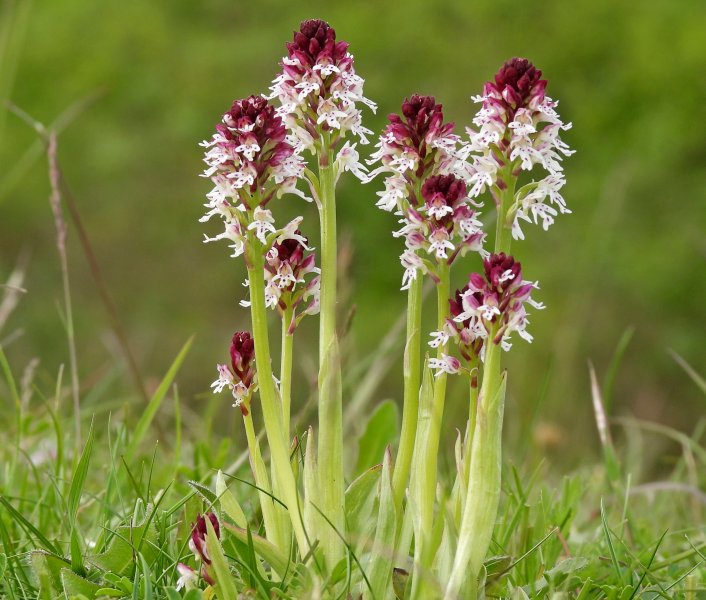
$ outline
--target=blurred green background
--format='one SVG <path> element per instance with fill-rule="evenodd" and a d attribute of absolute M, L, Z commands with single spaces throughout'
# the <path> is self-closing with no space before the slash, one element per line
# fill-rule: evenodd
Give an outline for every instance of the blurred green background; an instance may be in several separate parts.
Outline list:
<path fill-rule="evenodd" d="M 687 430 L 704 411 L 703 397 L 667 352 L 669 347 L 706 373 L 706 203 L 706 3 L 695 0 L 601 0 L 522 2 L 503 0 L 462 1 L 256 2 L 148 0 L 3 0 L 0 22 L 0 102 L 10 101 L 46 125 L 72 113 L 59 137 L 59 157 L 78 204 L 109 287 L 144 374 L 153 381 L 164 372 L 182 343 L 194 332 L 197 339 L 179 377 L 181 394 L 198 412 L 205 403 L 217 361 L 225 360 L 232 331 L 247 327 L 247 312 L 239 307 L 243 266 L 229 258 L 225 244 L 202 245 L 203 233 L 214 234 L 217 224 L 198 224 L 209 183 L 200 177 L 202 150 L 196 143 L 207 137 L 233 99 L 266 91 L 294 28 L 304 18 L 326 18 L 351 45 L 358 73 L 366 79 L 366 95 L 379 103 L 378 115 L 367 114 L 367 126 L 377 133 L 405 96 L 416 92 L 435 95 L 462 132 L 477 108 L 469 99 L 508 57 L 526 56 L 542 69 L 564 120 L 575 123 L 565 138 L 578 153 L 566 161 L 566 199 L 574 214 L 561 217 L 548 233 L 527 226 L 527 241 L 514 247 L 528 278 L 539 280 L 546 309 L 532 317 L 533 346 L 518 341 L 507 359 L 510 376 L 507 434 L 524 443 L 517 453 L 536 449 L 561 462 L 578 460 L 594 444 L 587 361 L 604 377 L 619 339 L 630 326 L 635 331 L 617 375 L 611 412 L 655 420 Z M 61 283 L 44 153 L 34 131 L 4 109 L 0 117 L 0 280 L 5 281 L 22 253 L 28 258 L 24 297 L 0 337 L 13 339 L 7 350 L 16 369 L 39 356 L 39 386 L 51 391 L 59 365 L 67 360 L 66 341 L 58 311 Z M 342 314 L 356 304 L 351 333 L 351 362 L 368 358 L 405 307 L 398 256 L 402 243 L 390 236 L 395 220 L 374 207 L 381 180 L 363 187 L 350 177 L 344 179 L 339 192 L 341 238 L 348 239 L 353 253 Z M 79 368 L 86 386 L 106 378 L 118 399 L 133 391 L 74 231 L 70 228 L 69 256 L 77 334 Z M 301 389 L 306 389 L 315 351 L 313 319 L 297 342 Z M 376 397 L 401 396 L 401 347 Z M 314 209 L 295 198 L 281 202 L 282 215 L 305 214 L 307 232 L 315 238 Z M 459 416 L 465 408 L 465 392 L 452 386 L 450 428 L 458 424 L 452 412 L 456 396 Z M 477 264 L 470 256 L 454 273 L 459 284 Z M 233 415 L 225 396 L 218 411 Z M 223 427 L 227 433 L 236 419 L 226 418 Z"/>

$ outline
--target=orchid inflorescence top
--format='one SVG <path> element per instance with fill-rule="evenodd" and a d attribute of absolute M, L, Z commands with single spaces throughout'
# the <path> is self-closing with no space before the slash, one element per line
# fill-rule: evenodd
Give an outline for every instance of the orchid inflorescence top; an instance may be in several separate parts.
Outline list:
<path fill-rule="evenodd" d="M 518 191 L 515 204 L 508 213 L 512 223 L 512 231 L 514 239 L 525 239 L 519 220 L 537 223 L 540 219 L 545 230 L 552 224 L 557 213 L 570 213 L 560 192 L 565 183 L 561 159 L 574 153 L 558 135 L 571 127 L 570 123 L 564 124 L 555 110 L 558 103 L 544 94 L 548 81 L 541 79 L 542 72 L 526 59 L 514 58 L 505 63 L 495 76 L 494 81 L 486 83 L 482 95 L 473 97 L 474 102 L 481 103 L 482 107 L 473 119 L 474 128 L 467 129 L 470 140 L 463 149 L 472 157 L 471 178 L 473 185 L 471 196 L 478 196 L 487 188 L 504 189 L 507 183 L 500 170 L 510 164 L 514 175 L 518 162 L 521 170 L 531 171 L 537 165 L 548 174 L 542 179 L 526 185 Z"/>
<path fill-rule="evenodd" d="M 524 239 L 521 222 L 550 226 L 558 214 L 570 212 L 560 192 L 565 183 L 562 158 L 573 153 L 559 135 L 572 125 L 563 123 L 555 110 L 558 103 L 545 94 L 547 84 L 540 71 L 526 59 L 514 58 L 506 62 L 473 100 L 481 105 L 465 138 L 454 132 L 454 123 L 445 122 L 442 107 L 432 96 L 412 95 L 402 103 L 401 114 L 392 114 L 368 162 L 372 171 L 362 164 L 353 138 L 365 145 L 372 132 L 362 125 L 362 107 L 377 108 L 363 93 L 363 79 L 356 74 L 348 43 L 336 39 L 335 30 L 322 20 L 304 21 L 293 36 L 269 94 L 235 101 L 210 140 L 204 142 L 206 169 L 204 173 L 213 183 L 202 222 L 216 216 L 222 219 L 225 231 L 205 241 L 228 240 L 234 257 L 246 254 L 248 246 L 258 241 L 264 257 L 265 305 L 289 316 L 288 331 L 292 333 L 303 316 L 318 313 L 320 274 L 313 251 L 301 230 L 302 216 L 279 228 L 269 207 L 272 200 L 289 193 L 319 203 L 317 184 L 309 175 L 304 154 L 325 154 L 335 167 L 335 180 L 347 169 L 366 183 L 384 174 L 384 189 L 378 193 L 377 207 L 396 214 L 400 225 L 393 235 L 404 239 L 402 290 L 426 274 L 438 283 L 440 271 L 469 252 L 479 252 L 485 273 L 471 275 L 467 285 L 449 300 L 450 315 L 442 329 L 433 333 L 430 345 L 445 349 L 451 339 L 456 343 L 461 359 L 472 365 L 484 358 L 486 344 L 493 343 L 508 349 L 512 332 L 530 341 L 525 304 L 542 309 L 529 295 L 538 284 L 522 280 L 520 263 L 502 253 L 495 254 L 484 248 L 487 238 L 479 209 L 491 206 L 484 197 L 487 191 L 513 238 Z M 230 388 L 238 405 L 250 397 L 252 384 L 227 365 L 219 365 L 219 379 L 212 385 L 215 392 Z M 445 353 L 428 363 L 437 372 L 455 373 L 463 368 L 460 359 Z M 514 189 L 522 171 L 543 174 Z M 500 210 L 500 197 L 512 185 L 511 204 Z M 296 186 L 303 181 L 306 192 Z"/>

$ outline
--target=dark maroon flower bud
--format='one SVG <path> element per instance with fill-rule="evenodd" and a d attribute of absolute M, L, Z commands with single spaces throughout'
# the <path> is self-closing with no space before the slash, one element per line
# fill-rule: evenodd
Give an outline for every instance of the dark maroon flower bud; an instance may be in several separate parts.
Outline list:
<path fill-rule="evenodd" d="M 451 330 L 455 330 L 458 337 L 459 346 L 459 352 L 466 361 L 471 361 L 480 356 L 484 341 L 483 337 L 477 335 L 477 330 L 473 326 L 473 319 L 472 315 L 463 315 L 468 317 L 460 321 L 456 321 L 456 317 L 466 312 L 464 307 L 463 300 L 465 296 L 468 301 L 471 297 L 478 305 L 482 304 L 483 296 L 481 292 L 471 292 L 467 284 L 463 288 L 456 290 L 454 296 L 449 299 L 450 317 L 447 321 L 448 326 Z"/>
<path fill-rule="evenodd" d="M 311 19 L 301 23 L 299 31 L 294 33 L 293 42 L 287 43 L 287 48 L 290 58 L 295 57 L 299 59 L 302 64 L 315 65 L 321 57 L 334 62 L 341 59 L 345 56 L 348 46 L 346 42 L 336 42 L 336 32 L 327 22 L 317 19 Z"/>
<path fill-rule="evenodd" d="M 234 334 L 230 348 L 231 364 L 234 373 L 243 383 L 247 388 L 251 384 L 254 373 L 254 369 L 251 368 L 251 364 L 254 358 L 254 341 L 250 333 L 246 331 L 241 331 Z"/>
<path fill-rule="evenodd" d="M 519 108 L 527 105 L 531 96 L 542 94 L 548 81 L 541 79 L 542 72 L 535 67 L 529 60 L 522 58 L 513 58 L 504 63 L 494 78 L 496 87 L 506 102 L 514 108 Z"/>
<path fill-rule="evenodd" d="M 459 216 L 463 218 L 468 217 L 465 210 L 461 210 L 467 204 L 467 192 L 465 182 L 453 175 L 437 175 L 426 179 L 422 187 L 422 196 L 425 202 L 426 212 L 435 222 L 442 225 L 449 230 L 453 228 L 455 217 Z M 462 215 L 456 215 L 460 210 Z"/>
<path fill-rule="evenodd" d="M 314 314 L 318 309 L 318 275 L 306 283 L 305 276 L 313 273 L 318 274 L 319 270 L 315 264 L 315 255 L 307 245 L 307 239 L 298 229 L 292 232 L 291 236 L 275 243 L 266 256 L 265 273 L 266 283 L 266 304 L 270 307 L 278 306 L 279 310 L 283 311 L 289 308 L 295 308 L 304 300 L 312 298 L 313 303 L 306 310 L 307 314 Z"/>
<path fill-rule="evenodd" d="M 252 192 L 278 179 L 285 180 L 296 179 L 302 166 L 292 163 L 294 148 L 286 140 L 287 131 L 283 122 L 273 106 L 262 96 L 249 96 L 248 98 L 234 101 L 230 109 L 223 115 L 222 124 L 216 125 L 216 134 L 202 145 L 209 149 L 206 153 L 205 161 L 209 166 L 204 175 L 211 178 L 217 185 L 213 192 L 219 200 L 222 196 L 229 198 L 241 188 L 248 187 Z"/>
<path fill-rule="evenodd" d="M 206 546 L 205 538 L 207 533 L 206 517 L 210 520 L 217 538 L 220 539 L 220 526 L 217 517 L 212 511 L 205 515 L 197 514 L 196 523 L 191 524 L 192 529 L 191 536 L 189 543 L 189 547 L 195 555 L 197 559 L 201 559 L 204 564 L 212 564 Z"/>
<path fill-rule="evenodd" d="M 455 205 L 459 199 L 464 199 L 467 197 L 466 192 L 466 183 L 452 175 L 439 175 L 428 178 L 424 183 L 422 189 L 422 195 L 426 202 L 428 208 L 438 200 L 442 200 L 446 205 L 451 207 Z"/>
<path fill-rule="evenodd" d="M 510 287 L 516 287 L 517 283 L 521 282 L 521 263 L 516 261 L 512 256 L 506 255 L 502 252 L 498 254 L 493 254 L 483 261 L 485 276 L 490 288 L 501 294 Z"/>
<path fill-rule="evenodd" d="M 406 134 L 412 145 L 423 157 L 426 153 L 427 136 L 444 136 L 453 130 L 453 123 L 449 123 L 444 127 L 444 131 L 438 131 L 443 121 L 443 112 L 441 104 L 437 104 L 433 96 L 421 96 L 415 94 L 403 102 L 401 111 L 404 119 L 395 114 L 388 115 L 390 123 L 400 129 L 400 133 Z"/>
<path fill-rule="evenodd" d="M 394 158 L 396 154 L 405 153 L 416 158 L 415 171 L 417 177 L 423 176 L 432 163 L 428 158 L 436 151 L 443 154 L 442 149 L 454 143 L 455 138 L 452 133 L 454 127 L 453 123 L 443 123 L 443 114 L 442 105 L 437 103 L 433 96 L 421 96 L 416 94 L 404 100 L 401 109 L 402 116 L 395 114 L 388 115 L 389 124 L 385 130 L 386 137 L 382 151 L 378 156 L 383 159 L 383 163 L 388 162 Z"/>

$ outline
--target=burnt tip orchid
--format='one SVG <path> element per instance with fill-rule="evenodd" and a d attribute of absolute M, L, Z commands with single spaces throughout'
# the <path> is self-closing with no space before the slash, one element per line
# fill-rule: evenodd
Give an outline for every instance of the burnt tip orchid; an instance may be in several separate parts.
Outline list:
<path fill-rule="evenodd" d="M 472 368 L 477 358 L 483 359 L 487 343 L 500 344 L 505 351 L 511 349 L 510 337 L 514 332 L 530 343 L 533 337 L 525 330 L 528 323 L 525 303 L 539 310 L 545 307 L 531 298 L 531 291 L 537 288 L 537 283 L 523 280 L 521 264 L 512 257 L 503 253 L 489 255 L 483 262 L 483 273 L 472 273 L 465 287 L 457 291 L 449 301 L 450 315 L 441 331 L 432 332 L 431 347 L 445 346 L 451 338 L 457 343 L 460 355 Z M 459 372 L 460 364 L 456 358 L 446 356 L 430 361 L 430 366 L 440 373 Z"/>
<path fill-rule="evenodd" d="M 217 365 L 219 375 L 218 379 L 211 384 L 214 393 L 221 393 L 226 386 L 231 390 L 234 400 L 233 407 L 239 407 L 244 415 L 248 414 L 249 401 L 254 390 L 253 382 L 255 374 L 254 362 L 255 356 L 254 340 L 249 332 L 243 331 L 238 331 L 233 336 L 230 348 L 230 354 L 231 360 L 230 365 L 222 364 Z"/>
<path fill-rule="evenodd" d="M 540 223 L 546 231 L 559 213 L 570 213 L 561 194 L 565 182 L 562 160 L 575 152 L 561 139 L 560 133 L 571 128 L 571 123 L 563 123 L 556 110 L 558 102 L 546 95 L 547 80 L 542 79 L 542 72 L 525 58 L 512 58 L 504 63 L 492 80 L 485 84 L 482 95 L 472 97 L 474 101 L 483 104 L 473 120 L 473 128 L 467 128 L 469 143 L 463 147 L 471 161 L 469 182 L 471 186 L 470 195 L 475 198 L 490 189 L 496 199 L 512 185 L 517 190 L 502 218 L 507 220 L 506 227 L 510 228 L 514 239 L 524 239 L 521 221 Z M 532 179 L 518 190 L 515 186 L 522 171 L 532 172 Z"/>
<path fill-rule="evenodd" d="M 422 203 L 419 193 L 419 184 L 431 176 L 452 173 L 464 178 L 467 171 L 467 164 L 456 148 L 460 139 L 454 132 L 454 123 L 444 121 L 442 105 L 432 96 L 414 94 L 403 101 L 400 114 L 388 114 L 389 123 L 384 130 L 375 151 L 367 162 L 371 164 L 379 163 L 378 167 L 369 173 L 368 181 L 382 173 L 388 173 L 385 182 L 385 190 L 377 194 L 380 198 L 376 206 L 391 213 L 395 208 L 404 212 L 409 205 L 415 207 Z"/>
<path fill-rule="evenodd" d="M 211 560 L 206 545 L 206 539 L 207 531 L 206 518 L 210 521 L 217 538 L 220 539 L 220 525 L 216 516 L 212 511 L 203 515 L 198 513 L 195 523 L 191 523 L 192 530 L 188 545 L 190 550 L 194 553 L 196 560 L 200 560 L 206 565 L 211 565 Z"/>
<path fill-rule="evenodd" d="M 433 143 L 437 136 L 441 135 L 440 129 L 443 122 L 443 112 L 442 105 L 436 102 L 434 96 L 422 96 L 415 94 L 404 100 L 401 109 L 402 117 L 394 113 L 387 116 L 392 126 L 388 130 L 400 129 L 399 133 L 403 135 L 420 154 L 426 154 L 426 143 Z M 443 128 L 445 134 L 451 133 L 454 123 L 447 123 Z"/>
<path fill-rule="evenodd" d="M 315 154 L 338 148 L 349 132 L 358 137 L 362 144 L 368 143 L 368 137 L 372 132 L 363 126 L 360 108 L 361 103 L 375 111 L 376 104 L 363 96 L 363 79 L 356 74 L 353 57 L 348 50 L 349 44 L 344 41 L 337 41 L 335 31 L 326 21 L 313 19 L 302 22 L 298 31 L 294 32 L 292 41 L 286 44 L 287 54 L 281 62 L 282 70 L 273 82 L 269 98 L 278 100 L 280 104 L 278 111 L 285 121 L 288 129 L 289 138 L 299 151 L 308 150 Z"/>
<path fill-rule="evenodd" d="M 307 238 L 297 229 L 291 237 L 275 242 L 266 256 L 265 269 L 265 278 L 266 282 L 265 297 L 266 305 L 271 308 L 277 308 L 283 316 L 287 311 L 291 311 L 291 322 L 286 324 L 291 334 L 305 314 L 316 314 L 319 310 L 320 282 L 320 270 L 316 265 L 316 257 L 307 244 Z M 307 306 L 297 315 L 297 309 L 303 302 Z M 311 278 L 305 277 L 314 274 Z"/>
<path fill-rule="evenodd" d="M 468 250 L 481 251 L 485 235 L 482 230 L 482 225 L 475 210 L 471 207 L 465 182 L 453 174 L 431 176 L 424 181 L 421 192 L 424 203 L 416 207 L 409 207 L 400 221 L 404 226 L 393 235 L 399 237 L 404 236 L 407 249 L 413 251 L 423 250 L 437 260 L 452 264 L 458 255 L 464 255 Z"/>
<path fill-rule="evenodd" d="M 206 149 L 204 160 L 208 167 L 202 174 L 213 182 L 214 187 L 207 195 L 208 201 L 205 205 L 209 210 L 201 220 L 205 221 L 215 215 L 221 216 L 227 224 L 237 221 L 237 211 L 251 211 L 266 204 L 275 194 L 289 193 L 302 194 L 296 190 L 296 182 L 303 172 L 303 161 L 287 138 L 287 131 L 281 117 L 265 97 L 252 95 L 246 98 L 234 101 L 230 109 L 225 113 L 212 138 L 201 143 Z"/>

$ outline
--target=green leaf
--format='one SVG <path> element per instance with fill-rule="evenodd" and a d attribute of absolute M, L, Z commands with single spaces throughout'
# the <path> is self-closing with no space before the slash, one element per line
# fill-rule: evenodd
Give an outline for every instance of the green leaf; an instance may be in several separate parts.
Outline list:
<path fill-rule="evenodd" d="M 5 554 L 1 553 L 0 554 L 0 580 L 2 580 L 4 576 L 5 571 L 7 567 L 7 558 Z"/>
<path fill-rule="evenodd" d="M 219 499 L 221 509 L 232 519 L 238 527 L 243 528 L 247 527 L 247 519 L 240 505 L 228 488 L 223 475 L 222 471 L 218 470 L 216 481 L 216 494 Z"/>
<path fill-rule="evenodd" d="M 207 549 L 212 562 L 215 579 L 217 584 L 216 591 L 219 600 L 236 600 L 238 594 L 235 585 L 233 577 L 230 571 L 222 550 L 221 546 L 210 519 L 205 518 L 207 533 L 205 539 Z"/>
<path fill-rule="evenodd" d="M 75 520 L 79 505 L 81 496 L 88 471 L 93 445 L 94 435 L 93 422 L 91 424 L 87 440 L 72 478 L 68 499 L 68 517 L 71 524 L 75 523 Z"/>
<path fill-rule="evenodd" d="M 188 483 L 209 505 L 210 507 L 214 507 L 216 504 L 218 499 L 216 494 L 213 493 L 209 488 L 198 482 L 189 480 Z"/>
<path fill-rule="evenodd" d="M 45 549 L 54 554 L 58 554 L 58 550 L 56 546 L 46 538 L 42 532 L 40 531 L 10 504 L 5 497 L 0 496 L 0 504 L 2 504 L 8 512 L 18 523 L 25 530 L 32 533 L 42 545 Z M 0 531 L 4 532 L 4 528 L 0 527 Z M 3 539 L 4 544 L 8 543 Z"/>
<path fill-rule="evenodd" d="M 183 600 L 202 600 L 203 596 L 203 594 L 202 590 L 195 588 L 190 590 L 184 595 Z"/>
<path fill-rule="evenodd" d="M 365 430 L 358 443 L 359 451 L 355 472 L 360 473 L 372 466 L 380 463 L 386 447 L 396 440 L 399 430 L 398 424 L 399 420 L 399 413 L 397 405 L 392 400 L 386 400 L 377 407 L 369 419 Z"/>
<path fill-rule="evenodd" d="M 175 588 L 169 587 L 164 589 L 167 600 L 182 600 L 182 598 L 178 591 Z"/>
<path fill-rule="evenodd" d="M 166 395 L 168 390 L 189 350 L 193 340 L 193 335 L 184 345 L 175 359 L 152 397 L 135 427 L 134 432 L 126 449 L 124 457 L 126 462 L 131 462 L 137 449 L 142 441 L 155 415 Z"/>
<path fill-rule="evenodd" d="M 345 493 L 345 499 L 347 526 L 348 531 L 360 534 L 366 530 L 366 526 L 370 521 L 374 522 L 373 514 L 376 488 L 382 469 L 382 465 L 378 464 L 370 468 L 359 476 L 350 484 Z M 357 543 L 359 540 L 352 540 Z"/>
<path fill-rule="evenodd" d="M 383 599 L 389 597 L 395 545 L 396 525 L 396 512 L 391 474 L 392 464 L 392 455 L 389 445 L 385 452 L 382 472 L 379 482 L 379 505 L 377 523 L 369 568 L 369 581 L 371 589 L 375 598 Z"/>
<path fill-rule="evenodd" d="M 254 548 L 257 555 L 269 564 L 279 577 L 283 577 L 286 574 L 289 562 L 286 556 L 273 544 L 267 540 L 259 536 L 250 533 L 250 537 Z M 222 522 L 222 526 L 230 532 L 241 542 L 245 544 L 249 544 L 249 537 L 247 529 L 237 527 L 226 522 Z"/>
<path fill-rule="evenodd" d="M 320 525 L 318 512 L 314 508 L 314 506 L 319 506 L 318 484 L 315 439 L 313 432 L 313 428 L 310 426 L 307 433 L 304 460 L 303 476 L 304 504 L 304 520 L 305 530 L 308 536 L 311 540 L 315 540 L 319 537 L 318 532 Z"/>
<path fill-rule="evenodd" d="M 120 598 L 125 596 L 123 591 L 112 588 L 101 588 L 96 592 L 96 596 L 104 596 Z"/>
<path fill-rule="evenodd" d="M 85 575 L 85 571 L 83 561 L 83 555 L 79 538 L 78 530 L 75 524 L 71 528 L 70 541 L 71 569 L 76 573 L 80 575 Z"/>
<path fill-rule="evenodd" d="M 90 598 L 94 598 L 97 592 L 100 588 L 100 586 L 76 574 L 70 569 L 65 568 L 61 570 L 61 577 L 62 585 L 65 595 L 69 597 L 82 594 Z"/>
<path fill-rule="evenodd" d="M 151 571 L 144 556 L 140 553 L 140 562 L 142 570 L 143 575 L 144 589 L 144 600 L 153 600 L 153 594 L 151 576 Z"/>
<path fill-rule="evenodd" d="M 92 563 L 109 574 L 116 574 L 121 575 L 127 572 L 134 564 L 134 554 L 138 547 L 148 561 L 153 560 L 157 553 L 158 533 L 151 519 L 151 510 L 149 510 L 140 523 L 133 525 L 124 525 L 117 528 L 108 548 L 105 552 L 90 559 Z"/>
<path fill-rule="evenodd" d="M 560 562 L 554 567 L 543 574 L 543 579 L 539 580 L 533 588 L 534 592 L 539 592 L 543 590 L 551 584 L 558 585 L 569 575 L 586 567 L 590 561 L 583 557 L 571 557 Z"/>
<path fill-rule="evenodd" d="M 30 558 L 33 570 L 40 584 L 40 598 L 47 597 L 52 599 L 55 595 L 55 589 L 61 589 L 61 569 L 68 567 L 68 562 L 63 558 L 41 550 L 31 551 Z M 3 581 L 2 569 L 0 569 L 0 581 Z"/>

